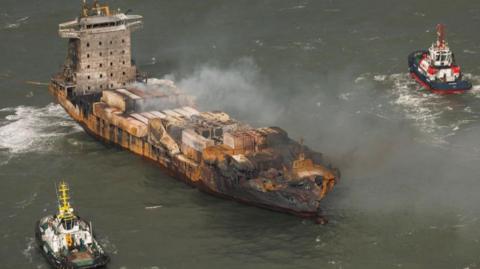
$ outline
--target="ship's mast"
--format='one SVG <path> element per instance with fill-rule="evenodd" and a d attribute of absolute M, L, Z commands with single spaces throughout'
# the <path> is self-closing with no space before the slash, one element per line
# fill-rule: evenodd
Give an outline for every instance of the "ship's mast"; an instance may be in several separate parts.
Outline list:
<path fill-rule="evenodd" d="M 443 24 L 438 24 L 437 27 L 437 47 L 444 49 L 446 45 L 445 38 L 445 25 Z"/>
<path fill-rule="evenodd" d="M 70 204 L 69 188 L 67 184 L 65 182 L 61 182 L 58 189 L 58 194 L 59 210 L 58 215 L 57 217 L 63 221 L 70 221 L 75 219 L 75 215 L 73 213 L 73 209 Z"/>
<path fill-rule="evenodd" d="M 99 4 L 98 0 L 95 0 L 92 5 L 93 6 L 89 6 L 86 0 L 82 0 L 82 12 L 81 17 L 86 17 L 98 15 L 99 16 L 110 16 L 111 14 L 110 9 L 108 5 L 103 5 L 103 6 Z"/>

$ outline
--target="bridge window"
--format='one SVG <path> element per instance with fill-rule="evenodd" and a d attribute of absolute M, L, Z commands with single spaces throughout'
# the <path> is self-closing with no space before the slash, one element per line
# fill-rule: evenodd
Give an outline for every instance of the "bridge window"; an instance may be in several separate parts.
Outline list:
<path fill-rule="evenodd" d="M 103 67 L 103 64 L 101 63 L 100 62 L 99 67 Z"/>
<path fill-rule="evenodd" d="M 85 45 L 88 47 L 90 47 L 90 44 L 88 43 Z"/>
<path fill-rule="evenodd" d="M 88 76 L 87 75 L 87 79 L 90 79 L 92 77 Z"/>
<path fill-rule="evenodd" d="M 90 65 L 87 65 L 87 69 L 91 68 L 90 67 Z"/>
<path fill-rule="evenodd" d="M 113 73 L 111 73 L 110 76 L 113 77 Z"/>
<path fill-rule="evenodd" d="M 103 78 L 103 74 L 98 75 L 101 77 L 99 78 Z"/>
<path fill-rule="evenodd" d="M 91 57 L 90 56 L 90 54 L 87 54 L 87 58 Z"/>
<path fill-rule="evenodd" d="M 99 42 L 99 46 L 103 45 L 102 44 L 102 42 Z"/>
<path fill-rule="evenodd" d="M 100 85 L 100 88 L 103 89 L 103 85 Z"/>
<path fill-rule="evenodd" d="M 102 52 L 101 53 L 100 51 L 99 56 L 102 56 Z"/>
<path fill-rule="evenodd" d="M 125 43 L 125 41 L 126 40 L 122 39 L 122 43 Z"/>
<path fill-rule="evenodd" d="M 110 62 L 110 66 L 113 66 L 113 62 Z"/>
<path fill-rule="evenodd" d="M 110 51 L 110 55 L 113 55 L 113 53 L 114 52 Z"/>
<path fill-rule="evenodd" d="M 126 75 L 126 73 L 124 72 L 121 74 Z"/>

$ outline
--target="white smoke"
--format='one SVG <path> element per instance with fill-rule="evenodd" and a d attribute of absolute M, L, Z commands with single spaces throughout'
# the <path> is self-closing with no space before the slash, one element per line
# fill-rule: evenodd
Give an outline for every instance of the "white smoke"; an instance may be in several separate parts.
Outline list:
<path fill-rule="evenodd" d="M 274 100 L 269 99 L 265 94 L 270 87 L 269 83 L 261 76 L 259 68 L 251 58 L 242 58 L 226 68 L 221 68 L 211 65 L 202 66 L 196 69 L 192 75 L 182 79 L 178 83 L 178 87 L 196 97 L 199 106 L 208 110 L 224 110 L 236 117 L 240 117 L 243 119 L 254 120 L 253 124 L 258 123 L 270 123 L 282 113 L 282 108 L 275 103 Z"/>

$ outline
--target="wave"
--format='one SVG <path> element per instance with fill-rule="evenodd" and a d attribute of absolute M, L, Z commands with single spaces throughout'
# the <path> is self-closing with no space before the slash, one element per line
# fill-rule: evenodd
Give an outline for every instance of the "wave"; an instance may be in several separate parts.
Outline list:
<path fill-rule="evenodd" d="M 11 153 L 44 152 L 52 150 L 55 140 L 66 135 L 81 131 L 81 129 L 74 121 L 69 118 L 60 105 L 50 104 L 44 107 L 19 106 L 0 109 L 0 114 L 8 114 L 2 119 L 0 119 L 0 148 Z"/>
<path fill-rule="evenodd" d="M 35 250 L 35 240 L 33 237 L 29 237 L 27 238 L 26 239 L 26 246 L 22 253 L 29 262 L 32 263 L 33 261 L 33 254 Z"/>
<path fill-rule="evenodd" d="M 118 249 L 114 243 L 112 243 L 108 237 L 103 237 L 98 240 L 101 246 L 103 246 L 104 250 L 108 253 L 115 255 L 119 254 L 118 253 Z"/>
<path fill-rule="evenodd" d="M 15 22 L 5 23 L 3 29 L 15 29 L 19 28 L 22 24 L 26 24 L 30 18 L 30 17 L 26 16 L 28 17 L 23 17 L 19 19 L 18 18 Z"/>
<path fill-rule="evenodd" d="M 399 108 L 402 113 L 401 118 L 408 120 L 422 132 L 426 137 L 420 138 L 421 141 L 433 144 L 440 145 L 448 144 L 447 138 L 453 136 L 466 125 L 477 120 L 475 114 L 471 107 L 466 103 L 439 95 L 434 94 L 427 91 L 422 91 L 419 85 L 410 77 L 408 73 L 384 74 L 369 75 L 369 79 L 387 89 L 386 93 L 394 110 Z M 477 91 L 480 97 L 480 87 L 476 87 Z"/>

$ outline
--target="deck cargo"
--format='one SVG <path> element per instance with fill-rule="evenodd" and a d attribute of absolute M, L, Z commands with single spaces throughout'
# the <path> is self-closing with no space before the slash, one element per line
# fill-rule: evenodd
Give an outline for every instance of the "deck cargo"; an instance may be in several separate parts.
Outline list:
<path fill-rule="evenodd" d="M 132 60 L 130 44 L 131 32 L 142 25 L 142 16 L 114 12 L 96 2 L 92 4 L 84 3 L 81 17 L 60 25 L 59 35 L 69 41 L 70 47 L 63 69 L 51 79 L 49 90 L 58 102 L 89 134 L 106 143 L 117 145 L 156 163 L 170 174 L 205 192 L 221 197 L 273 210 L 286 212 L 306 217 L 319 217 L 321 200 L 332 190 L 338 177 L 336 169 L 330 169 L 321 155 L 289 137 L 285 131 L 277 127 L 254 128 L 247 124 L 232 118 L 227 113 L 220 111 L 198 111 L 192 96 L 187 95 L 170 80 L 148 78 L 138 71 Z M 112 63 L 98 66 L 93 64 L 104 61 Z M 122 52 L 113 55 L 108 52 Z"/>

